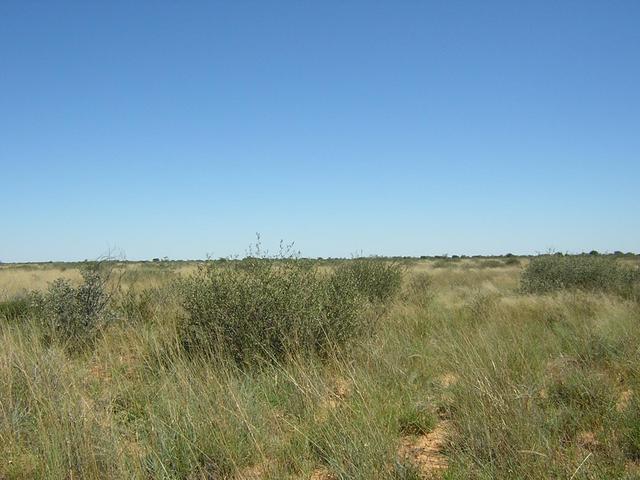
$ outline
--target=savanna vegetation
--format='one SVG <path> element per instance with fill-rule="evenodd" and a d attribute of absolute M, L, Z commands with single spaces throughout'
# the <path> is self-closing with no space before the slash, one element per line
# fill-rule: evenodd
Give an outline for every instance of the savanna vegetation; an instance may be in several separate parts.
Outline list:
<path fill-rule="evenodd" d="M 316 260 L 300 259 L 286 250 L 273 257 L 260 253 L 241 260 L 133 263 L 109 260 L 74 264 L 0 265 L 0 479 L 383 479 L 640 478 L 640 261 L 633 255 L 544 255 L 532 257 Z"/>

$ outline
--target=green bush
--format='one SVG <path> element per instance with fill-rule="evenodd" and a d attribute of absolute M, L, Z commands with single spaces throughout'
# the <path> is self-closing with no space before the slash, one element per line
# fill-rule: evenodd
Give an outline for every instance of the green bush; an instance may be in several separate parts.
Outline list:
<path fill-rule="evenodd" d="M 434 267 L 432 268 L 443 268 L 458 267 L 458 264 L 459 260 L 454 260 L 450 258 L 440 258 L 433 262 L 432 266 Z"/>
<path fill-rule="evenodd" d="M 482 261 L 478 264 L 478 268 L 499 268 L 504 266 L 505 264 L 499 260 L 493 259 L 487 259 Z"/>
<path fill-rule="evenodd" d="M 78 348 L 94 339 L 100 331 L 113 317 L 109 308 L 112 292 L 109 286 L 112 270 L 112 266 L 105 262 L 87 262 L 80 267 L 83 282 L 78 286 L 74 286 L 66 279 L 58 279 L 52 282 L 45 293 L 32 292 L 31 297 L 33 313 L 42 323 L 50 337 L 67 343 L 71 348 Z"/>
<path fill-rule="evenodd" d="M 180 282 L 182 305 L 186 314 L 180 328 L 181 341 L 186 351 L 213 354 L 228 354 L 241 365 L 259 360 L 280 360 L 289 353 L 304 352 L 324 353 L 331 347 L 342 345 L 362 333 L 370 331 L 372 316 L 367 314 L 367 302 L 351 278 L 341 274 L 320 272 L 316 264 L 293 258 L 251 258 L 225 262 L 206 262 L 193 274 Z"/>
<path fill-rule="evenodd" d="M 335 275 L 338 282 L 352 285 L 373 304 L 383 304 L 393 299 L 400 291 L 402 280 L 403 269 L 400 264 L 383 259 L 375 258 L 356 258 L 344 262 L 336 267 L 335 271 Z"/>
<path fill-rule="evenodd" d="M 559 256 L 545 255 L 532 258 L 524 270 L 521 279 L 521 287 L 524 292 L 531 293 L 545 293 L 563 289 L 578 289 L 588 291 L 601 291 L 614 293 L 627 297 L 637 297 L 640 279 L 640 271 L 636 268 L 631 268 L 620 265 L 614 258 L 597 255 L 581 256 Z"/>
<path fill-rule="evenodd" d="M 520 261 L 517 257 L 513 256 L 507 256 L 506 260 L 504 262 L 505 265 L 520 265 Z"/>

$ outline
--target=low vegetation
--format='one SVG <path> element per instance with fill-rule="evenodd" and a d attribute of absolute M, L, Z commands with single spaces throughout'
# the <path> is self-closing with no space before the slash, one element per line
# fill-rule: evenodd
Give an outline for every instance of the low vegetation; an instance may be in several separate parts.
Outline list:
<path fill-rule="evenodd" d="M 322 261 L 303 260 L 290 255 L 173 265 L 158 261 L 142 265 L 106 263 L 66 266 L 65 280 L 51 280 L 39 290 L 14 292 L 0 303 L 0 479 L 315 479 L 383 479 L 640 478 L 640 304 L 637 297 L 638 265 L 636 257 L 595 255 L 578 256 L 402 261 L 375 258 Z M 11 266 L 1 267 L 0 290 L 12 271 Z M 49 279 L 46 267 L 31 270 Z"/>
<path fill-rule="evenodd" d="M 586 291 L 600 291 L 613 293 L 628 297 L 637 297 L 640 292 L 640 272 L 637 267 L 630 267 L 622 265 L 613 257 L 594 254 L 578 256 L 552 255 L 544 255 L 532 259 L 522 274 L 522 287 L 525 292 L 534 293 L 546 293 L 566 289 L 576 289 Z"/>

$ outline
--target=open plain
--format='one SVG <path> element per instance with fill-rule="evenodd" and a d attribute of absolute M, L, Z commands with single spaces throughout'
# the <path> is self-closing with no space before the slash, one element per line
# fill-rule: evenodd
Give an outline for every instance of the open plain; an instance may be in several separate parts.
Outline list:
<path fill-rule="evenodd" d="M 558 288 L 538 293 L 526 290 L 536 258 L 512 257 L 480 258 L 316 260 L 276 259 L 207 262 L 112 262 L 104 285 L 106 305 L 95 317 L 75 316 L 75 307 L 96 285 L 85 264 L 0 265 L 0 479 L 98 479 L 102 478 L 237 479 L 599 478 L 640 478 L 640 309 L 636 290 L 611 291 L 609 283 Z M 638 272 L 637 256 L 601 257 L 591 267 Z M 268 319 L 252 337 L 249 323 L 239 332 L 226 324 L 241 309 L 242 319 L 259 312 L 253 323 Z M 329 304 L 313 303 L 335 285 Z M 571 258 L 581 265 L 595 259 L 586 255 Z M 323 318 L 321 333 L 305 336 Z M 334 279 L 356 275 L 354 284 Z M 60 326 L 80 318 L 81 327 Z M 105 263 L 91 271 L 104 272 Z M 336 307 L 341 298 L 349 307 Z M 331 320 L 344 322 L 332 328 Z"/>

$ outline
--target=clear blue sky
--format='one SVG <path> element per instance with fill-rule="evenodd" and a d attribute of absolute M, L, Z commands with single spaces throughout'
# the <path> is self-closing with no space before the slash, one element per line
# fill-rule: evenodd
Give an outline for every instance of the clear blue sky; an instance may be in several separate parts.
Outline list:
<path fill-rule="evenodd" d="M 640 250 L 640 1 L 510 1 L 193 1 L 34 2 L 0 1 L 0 261 L 72 260 L 95 257 L 115 246 L 132 259 L 157 257 L 196 258 L 242 254 L 260 231 L 267 246 L 290 240 L 307 256 L 347 256 L 355 252 L 393 255 L 527 253 L 541 251 Z"/>

